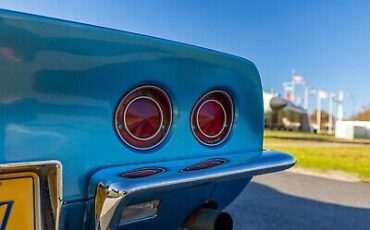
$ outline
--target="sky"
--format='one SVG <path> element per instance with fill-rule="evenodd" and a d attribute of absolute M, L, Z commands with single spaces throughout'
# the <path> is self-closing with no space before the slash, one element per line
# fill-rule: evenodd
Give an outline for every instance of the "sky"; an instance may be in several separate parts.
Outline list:
<path fill-rule="evenodd" d="M 259 70 L 265 90 L 273 90 L 283 93 L 282 83 L 291 80 L 292 70 L 303 76 L 310 85 L 329 92 L 337 92 L 344 89 L 345 95 L 344 111 L 347 117 L 359 111 L 365 106 L 370 106 L 370 1 L 348 0 L 257 0 L 253 1 L 243 0 L 189 0 L 185 1 L 175 0 L 123 0 L 119 1 L 109 0 L 102 1 L 96 0 L 67 0 L 63 1 L 57 0 L 0 0 L 0 8 L 64 19 L 123 30 L 187 43 L 241 56 L 254 62 Z M 316 98 L 310 97 L 310 109 L 314 109 L 316 105 Z M 327 101 L 323 101 L 323 108 L 327 108 Z"/>

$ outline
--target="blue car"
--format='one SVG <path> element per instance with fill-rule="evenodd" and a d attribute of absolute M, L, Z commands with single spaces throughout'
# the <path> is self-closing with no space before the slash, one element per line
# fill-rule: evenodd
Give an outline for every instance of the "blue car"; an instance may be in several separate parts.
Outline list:
<path fill-rule="evenodd" d="M 247 185 L 253 176 L 280 171 L 293 166 L 296 160 L 288 154 L 263 150 L 263 105 L 261 81 L 255 64 L 242 58 L 194 46 L 116 30 L 8 11 L 0 9 L 0 229 L 98 229 L 191 230 L 232 229 L 232 217 L 223 211 Z"/>

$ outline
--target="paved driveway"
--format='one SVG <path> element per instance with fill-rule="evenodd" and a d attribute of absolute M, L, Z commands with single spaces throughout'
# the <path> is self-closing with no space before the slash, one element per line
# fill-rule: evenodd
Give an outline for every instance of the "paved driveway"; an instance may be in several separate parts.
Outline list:
<path fill-rule="evenodd" d="M 318 177 L 286 172 L 281 173 L 255 177 L 252 182 L 229 207 L 228 211 L 234 216 L 235 230 L 278 229 L 329 229 L 370 230 L 370 184 L 349 182 L 326 179 Z"/>

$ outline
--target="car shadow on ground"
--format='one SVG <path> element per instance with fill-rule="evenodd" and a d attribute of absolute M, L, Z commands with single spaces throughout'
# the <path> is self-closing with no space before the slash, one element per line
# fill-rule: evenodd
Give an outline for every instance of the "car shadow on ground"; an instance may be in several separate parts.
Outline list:
<path fill-rule="evenodd" d="M 234 218 L 234 230 L 248 230 L 295 229 L 348 229 L 365 230 L 370 229 L 370 209 L 351 207 L 327 203 L 290 195 L 282 193 L 277 190 L 265 185 L 260 184 L 252 181 L 248 186 L 234 202 L 226 209 L 231 213 Z"/>

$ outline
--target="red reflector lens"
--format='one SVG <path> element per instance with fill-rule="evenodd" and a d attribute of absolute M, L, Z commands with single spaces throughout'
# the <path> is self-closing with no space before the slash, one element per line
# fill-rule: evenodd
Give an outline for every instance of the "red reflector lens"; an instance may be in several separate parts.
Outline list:
<path fill-rule="evenodd" d="M 129 172 L 123 173 L 120 176 L 122 177 L 131 179 L 140 178 L 146 177 L 161 173 L 165 171 L 165 169 L 161 168 L 153 167 L 155 168 L 147 168 L 137 169 Z"/>
<path fill-rule="evenodd" d="M 198 122 L 197 123 L 199 127 L 198 127 L 203 134 L 207 136 L 213 137 L 218 135 L 223 129 L 225 125 L 226 116 L 225 111 L 222 105 L 217 101 L 213 100 L 210 100 L 205 102 L 200 106 L 197 117 Z"/>
<path fill-rule="evenodd" d="M 211 168 L 224 164 L 227 162 L 225 159 L 213 159 L 193 165 L 186 168 L 181 171 L 183 171 L 187 172 L 188 171 L 195 171 L 204 169 Z"/>
<path fill-rule="evenodd" d="M 141 139 L 146 139 L 156 135 L 160 128 L 162 124 L 162 120 L 163 118 L 158 104 L 153 100 L 149 98 L 145 97 L 139 97 L 131 102 L 127 107 L 124 117 L 127 130 L 132 136 Z"/>

